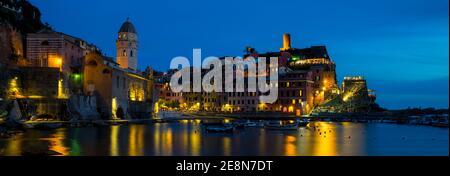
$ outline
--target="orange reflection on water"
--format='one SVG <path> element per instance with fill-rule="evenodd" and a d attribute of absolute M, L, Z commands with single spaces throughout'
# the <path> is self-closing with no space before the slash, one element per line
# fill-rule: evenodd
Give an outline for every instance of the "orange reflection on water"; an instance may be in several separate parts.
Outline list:
<path fill-rule="evenodd" d="M 155 155 L 164 155 L 169 156 L 173 154 L 173 133 L 171 128 L 166 128 L 166 124 L 155 124 L 153 139 L 154 137 L 153 145 L 154 143 L 154 149 Z"/>
<path fill-rule="evenodd" d="M 21 154 L 22 140 L 14 138 L 14 139 L 9 142 L 8 143 L 8 144 L 5 151 L 3 152 L 5 153 L 9 154 L 7 155 L 16 156 L 20 156 Z"/>
<path fill-rule="evenodd" d="M 266 136 L 265 132 L 267 131 L 263 130 L 260 130 L 258 136 L 259 134 L 259 146 L 258 144 L 259 153 L 265 153 L 266 151 Z"/>
<path fill-rule="evenodd" d="M 191 155 L 194 156 L 198 156 L 200 155 L 201 145 L 201 139 L 200 134 L 198 134 L 196 130 L 192 130 L 190 134 L 190 148 L 192 152 Z"/>
<path fill-rule="evenodd" d="M 337 154 L 337 143 L 335 133 L 330 133 L 329 131 L 333 129 L 334 129 L 334 124 L 329 123 L 325 122 L 318 122 L 320 123 L 315 123 L 316 126 L 318 126 L 314 132 L 314 134 L 312 135 L 314 139 L 313 140 L 315 145 L 313 147 L 313 151 L 312 155 L 315 156 L 336 156 Z"/>
<path fill-rule="evenodd" d="M 48 139 L 50 143 L 49 150 L 54 151 L 55 151 L 61 154 L 61 155 L 58 156 L 66 156 L 68 155 L 70 151 L 69 148 L 64 145 L 64 140 L 66 136 L 66 129 L 58 129 L 54 135 L 54 136 Z"/>
<path fill-rule="evenodd" d="M 223 152 L 224 156 L 230 156 L 231 154 L 231 141 L 230 137 L 224 137 L 223 140 Z"/>
<path fill-rule="evenodd" d="M 110 139 L 111 143 L 110 144 L 110 155 L 113 156 L 119 156 L 119 141 L 118 143 L 119 137 L 119 133 L 120 127 L 118 126 L 111 126 L 111 130 Z"/>
<path fill-rule="evenodd" d="M 156 154 L 160 154 L 160 136 L 161 124 L 157 123 L 154 125 L 153 136 L 153 140 L 154 138 L 153 145 L 154 143 L 153 149 L 154 147 L 154 153 Z"/>
<path fill-rule="evenodd" d="M 285 156 L 294 156 L 298 155 L 296 153 L 296 148 L 297 148 L 295 143 L 296 141 L 296 137 L 295 137 L 291 135 L 286 135 L 285 138 Z"/>
<path fill-rule="evenodd" d="M 128 150 L 129 156 L 143 156 L 144 152 L 144 131 L 145 129 L 143 125 L 132 125 L 134 126 L 130 126 L 129 139 L 129 152 Z"/>
<path fill-rule="evenodd" d="M 168 128 L 166 132 L 163 134 L 162 145 L 163 143 L 162 147 L 165 155 L 172 155 L 173 145 L 173 138 L 172 129 L 170 128 Z"/>

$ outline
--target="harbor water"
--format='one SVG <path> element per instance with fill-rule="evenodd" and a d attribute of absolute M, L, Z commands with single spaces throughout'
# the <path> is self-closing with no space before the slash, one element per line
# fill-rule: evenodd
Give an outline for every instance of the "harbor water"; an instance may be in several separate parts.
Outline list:
<path fill-rule="evenodd" d="M 0 156 L 18 156 L 27 151 L 40 150 L 54 151 L 63 156 L 449 156 L 449 129 L 426 126 L 403 125 L 375 123 L 329 122 L 312 122 L 306 127 L 300 127 L 297 131 L 268 130 L 261 127 L 249 127 L 236 130 L 232 133 L 209 133 L 204 130 L 199 120 L 185 120 L 173 123 L 135 124 L 98 127 L 70 128 L 62 128 L 48 131 L 28 130 L 11 138 L 0 139 Z"/>

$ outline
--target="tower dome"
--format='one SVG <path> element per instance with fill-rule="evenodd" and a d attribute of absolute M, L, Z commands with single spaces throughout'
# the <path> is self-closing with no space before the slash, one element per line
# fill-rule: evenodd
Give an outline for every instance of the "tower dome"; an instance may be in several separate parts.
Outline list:
<path fill-rule="evenodd" d="M 122 25 L 119 31 L 119 33 L 120 33 L 124 32 L 137 34 L 136 30 L 134 26 L 130 21 L 128 17 L 127 19 Z"/>

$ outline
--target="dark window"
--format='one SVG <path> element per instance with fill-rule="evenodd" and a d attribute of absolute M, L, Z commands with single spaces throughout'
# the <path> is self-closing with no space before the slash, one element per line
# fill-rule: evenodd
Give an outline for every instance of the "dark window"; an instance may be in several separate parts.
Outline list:
<path fill-rule="evenodd" d="M 49 44 L 50 43 L 46 40 L 42 42 L 41 41 L 41 45 L 48 46 Z"/>
<path fill-rule="evenodd" d="M 97 66 L 97 62 L 94 60 L 90 60 L 92 61 L 89 61 L 87 65 L 92 66 Z"/>
<path fill-rule="evenodd" d="M 103 74 L 109 74 L 111 72 L 107 69 L 104 69 L 103 72 Z"/>

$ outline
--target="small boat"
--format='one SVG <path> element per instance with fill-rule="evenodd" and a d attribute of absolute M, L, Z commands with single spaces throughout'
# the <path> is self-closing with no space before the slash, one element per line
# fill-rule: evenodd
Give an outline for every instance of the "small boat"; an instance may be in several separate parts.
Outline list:
<path fill-rule="evenodd" d="M 448 119 L 444 119 L 446 120 L 441 120 L 433 121 L 432 126 L 437 127 L 447 127 L 448 129 L 449 125 Z"/>
<path fill-rule="evenodd" d="M 252 122 L 249 120 L 245 121 L 247 122 L 237 122 L 236 121 L 235 126 L 239 128 L 246 127 L 257 127 L 258 125 L 257 123 L 253 122 Z"/>
<path fill-rule="evenodd" d="M 265 125 L 265 129 L 270 130 L 298 130 L 298 124 L 292 123 L 294 124 L 283 124 L 282 122 L 276 123 L 270 122 Z"/>
<path fill-rule="evenodd" d="M 309 120 L 305 119 L 297 119 L 297 123 L 299 127 L 305 127 L 311 122 Z"/>
<path fill-rule="evenodd" d="M 206 126 L 205 128 L 207 132 L 218 133 L 232 133 L 234 130 L 234 126 L 228 125 L 223 125 L 221 126 Z"/>
<path fill-rule="evenodd" d="M 259 125 L 257 123 L 253 122 L 247 122 L 246 124 L 245 122 L 245 127 L 256 127 Z"/>
<path fill-rule="evenodd" d="M 182 114 L 180 112 L 172 111 L 162 111 L 158 112 L 157 114 L 155 114 L 157 119 L 168 119 L 181 118 Z"/>
<path fill-rule="evenodd" d="M 432 124 L 432 126 L 437 127 L 447 127 L 448 129 L 449 125 L 448 123 L 441 123 L 443 122 L 439 123 Z"/>
<path fill-rule="evenodd" d="M 321 121 L 325 122 L 332 122 L 332 119 L 328 118 L 326 118 Z"/>

